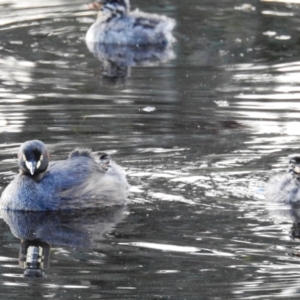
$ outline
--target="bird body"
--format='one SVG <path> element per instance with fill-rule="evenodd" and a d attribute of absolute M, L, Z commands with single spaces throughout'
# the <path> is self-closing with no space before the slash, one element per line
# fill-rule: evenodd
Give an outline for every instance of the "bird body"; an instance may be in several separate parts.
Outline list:
<path fill-rule="evenodd" d="M 10 184 L 6 188 L 2 194 L 0 201 L 1 207 L 5 209 L 20 210 L 39 211 L 69 209 L 82 209 L 101 206 L 109 206 L 119 204 L 124 204 L 126 200 L 128 186 L 124 171 L 106 155 L 99 159 L 89 149 L 77 149 L 72 152 L 67 160 L 63 160 L 46 163 L 46 169 L 41 169 L 37 168 L 32 171 L 26 165 L 30 165 L 31 161 L 26 156 L 25 152 L 32 153 L 36 151 L 38 157 L 42 157 L 42 163 L 40 163 L 40 168 L 49 156 L 46 148 L 40 147 L 44 144 L 39 141 L 35 140 L 27 142 L 21 146 L 19 153 L 19 158 L 20 172 Z M 36 159 L 31 162 L 39 166 L 38 160 Z M 25 170 L 23 168 L 25 164 Z"/>
<path fill-rule="evenodd" d="M 274 176 L 275 177 L 271 178 L 267 185 L 266 192 L 266 199 L 272 203 L 285 203 L 293 205 L 300 204 L 300 157 L 294 157 L 290 159 L 288 172 Z"/>
<path fill-rule="evenodd" d="M 86 37 L 87 44 L 94 43 L 141 46 L 150 45 L 160 45 L 164 47 L 170 45 L 176 41 L 172 34 L 172 31 L 176 24 L 174 20 L 168 17 L 161 15 L 142 12 L 137 9 L 133 11 L 129 11 L 129 5 L 128 1 L 109 0 L 105 0 L 103 4 L 96 6 L 101 8 L 97 19 L 87 32 Z"/>
<path fill-rule="evenodd" d="M 283 174 L 277 175 L 270 180 L 267 186 L 266 192 L 266 196 L 267 200 L 273 203 L 281 203 L 294 204 L 299 203 L 300 205 L 300 182 L 296 179 L 294 178 L 292 174 L 286 173 L 287 174 Z"/>

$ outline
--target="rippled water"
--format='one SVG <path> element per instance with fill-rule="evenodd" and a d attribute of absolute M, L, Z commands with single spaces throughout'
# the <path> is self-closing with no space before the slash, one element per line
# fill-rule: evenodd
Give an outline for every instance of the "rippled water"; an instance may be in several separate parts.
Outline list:
<path fill-rule="evenodd" d="M 265 208 L 264 183 L 274 174 L 285 170 L 289 155 L 299 153 L 300 99 L 300 64 L 299 23 L 300 7 L 297 1 L 168 1 L 133 1 L 132 6 L 150 12 L 165 14 L 178 20 L 175 32 L 177 42 L 172 53 L 157 54 L 155 59 L 140 59 L 127 66 L 118 61 L 103 61 L 103 55 L 91 53 L 84 42 L 85 33 L 94 20 L 94 13 L 86 10 L 86 1 L 21 1 L 0 0 L 0 174 L 2 190 L 17 172 L 16 151 L 23 141 L 36 138 L 43 140 L 51 152 L 51 159 L 64 159 L 73 148 L 83 145 L 97 151 L 106 150 L 126 169 L 131 186 L 130 202 L 126 208 L 92 212 L 34 215 L 3 215 L 1 220 L 0 275 L 0 291 L 3 299 L 27 299 L 38 298 L 71 299 L 263 299 L 277 298 L 288 299 L 299 297 L 299 240 L 289 237 L 297 228 L 289 210 L 278 213 Z M 24 278 L 22 258 L 27 244 L 20 241 L 26 230 L 52 246 L 44 248 L 43 278 Z"/>

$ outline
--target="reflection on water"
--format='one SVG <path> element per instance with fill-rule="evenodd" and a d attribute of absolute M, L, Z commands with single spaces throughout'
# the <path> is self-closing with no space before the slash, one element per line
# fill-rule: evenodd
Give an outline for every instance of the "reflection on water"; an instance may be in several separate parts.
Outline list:
<path fill-rule="evenodd" d="M 1 210 L 1 216 L 9 227 L 13 235 L 21 240 L 19 263 L 21 267 L 25 269 L 25 275 L 31 277 L 44 277 L 43 269 L 49 267 L 50 253 L 50 246 L 65 246 L 77 248 L 97 248 L 101 247 L 100 242 L 105 234 L 112 230 L 112 228 L 124 218 L 125 207 L 117 207 L 107 209 L 93 211 L 89 210 L 78 212 L 79 211 L 46 212 L 31 212 L 11 211 Z"/>
<path fill-rule="evenodd" d="M 120 46 L 116 47 L 115 45 L 91 43 L 87 42 L 87 46 L 90 51 L 102 62 L 103 74 L 104 77 L 113 78 L 127 78 L 130 74 L 130 68 L 133 66 L 154 66 L 159 64 L 170 60 L 175 58 L 174 50 L 170 47 L 150 46 L 137 47 L 133 46 Z"/>
<path fill-rule="evenodd" d="M 1 0 L 0 43 L 0 156 L 1 191 L 17 171 L 15 154 L 17 146 L 25 140 L 36 138 L 43 139 L 51 151 L 53 161 L 62 158 L 76 147 L 84 145 L 94 150 L 111 153 L 127 170 L 132 188 L 128 210 L 113 213 L 107 218 L 95 212 L 91 215 L 75 216 L 12 217 L 8 212 L 1 223 L 1 238 L 0 257 L 2 281 L 0 288 L 3 299 L 61 298 L 108 299 L 199 299 L 199 294 L 204 299 L 262 299 L 298 297 L 299 246 L 297 217 L 298 213 L 286 207 L 273 211 L 266 207 L 264 196 L 265 182 L 277 172 L 284 172 L 289 156 L 299 153 L 299 37 L 298 23 L 299 5 L 294 1 L 249 1 L 245 4 L 234 1 L 173 1 L 147 2 L 133 1 L 132 6 L 175 18 L 178 24 L 175 33 L 178 42 L 172 53 L 153 51 L 132 52 L 127 49 L 92 49 L 93 56 L 85 44 L 84 35 L 94 19 L 93 13 L 84 10 L 85 3 L 79 0 L 50 2 Z M 34 232 L 50 247 L 49 269 L 43 271 L 48 276 L 35 280 L 22 276 L 17 262 L 21 239 L 35 239 Z M 128 77 L 119 84 L 102 84 L 107 77 L 121 74 Z M 28 252 L 38 266 L 40 252 L 32 249 Z M 21 249 L 21 258 L 29 247 L 24 242 Z M 4 220 L 9 224 L 12 234 Z"/>
<path fill-rule="evenodd" d="M 25 241 L 27 240 L 21 242 L 19 257 L 19 266 L 23 269 L 25 269 L 24 274 L 27 277 L 45 277 L 45 274 L 43 270 L 49 268 L 50 252 L 50 245 L 39 240 L 31 241 Z"/>

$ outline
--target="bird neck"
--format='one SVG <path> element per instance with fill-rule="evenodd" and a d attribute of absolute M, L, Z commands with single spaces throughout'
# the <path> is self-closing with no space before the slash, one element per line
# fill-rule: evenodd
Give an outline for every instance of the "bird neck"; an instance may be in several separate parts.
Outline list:
<path fill-rule="evenodd" d="M 300 182 L 300 174 L 299 174 L 292 172 L 292 174 L 291 172 L 292 176 L 294 179 L 295 180 L 298 182 Z"/>
<path fill-rule="evenodd" d="M 24 170 L 21 169 L 19 174 L 25 176 L 32 178 L 34 181 L 39 182 L 43 179 L 46 173 L 46 170 L 42 172 L 35 173 L 34 175 L 29 174 L 29 173 L 24 171 Z"/>
<path fill-rule="evenodd" d="M 108 6 L 110 7 L 104 7 L 98 14 L 98 18 L 100 18 L 104 19 L 109 20 L 113 18 L 120 18 L 126 15 L 127 14 L 127 10 L 126 8 L 122 6 L 112 7 Z"/>

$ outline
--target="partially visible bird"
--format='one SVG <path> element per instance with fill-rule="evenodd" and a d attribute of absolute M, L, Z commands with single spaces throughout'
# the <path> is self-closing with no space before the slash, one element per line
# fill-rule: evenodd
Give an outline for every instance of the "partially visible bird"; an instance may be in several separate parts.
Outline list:
<path fill-rule="evenodd" d="M 275 177 L 271 178 L 267 185 L 266 192 L 266 197 L 268 201 L 274 203 L 274 204 L 278 203 L 299 204 L 300 206 L 300 157 L 297 156 L 290 159 L 289 164 L 288 172 L 274 176 Z"/>

